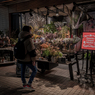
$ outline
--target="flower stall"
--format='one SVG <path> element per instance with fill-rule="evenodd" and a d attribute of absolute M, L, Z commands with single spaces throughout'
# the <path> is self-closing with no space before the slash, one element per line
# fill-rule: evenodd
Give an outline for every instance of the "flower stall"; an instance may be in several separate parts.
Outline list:
<path fill-rule="evenodd" d="M 66 57 L 69 61 L 68 56 L 68 54 L 71 58 L 74 57 L 74 53 L 78 50 L 77 49 L 77 43 L 81 41 L 81 38 L 78 37 L 74 35 L 73 38 L 70 38 L 70 28 L 68 26 L 64 26 L 61 28 L 60 29 L 60 30 L 56 28 L 55 24 L 54 23 L 50 23 L 52 24 L 44 25 L 44 28 L 39 31 L 39 30 L 32 36 L 33 42 L 36 48 L 37 55 L 38 69 L 39 67 L 42 71 L 49 70 L 59 65 L 58 64 L 58 63 L 65 64 L 66 62 Z M 80 46 L 78 46 L 79 47 L 78 49 L 80 49 Z"/>

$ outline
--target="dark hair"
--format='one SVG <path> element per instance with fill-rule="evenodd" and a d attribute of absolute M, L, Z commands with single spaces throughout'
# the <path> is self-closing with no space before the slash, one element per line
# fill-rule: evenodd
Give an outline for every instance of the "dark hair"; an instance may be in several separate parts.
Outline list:
<path fill-rule="evenodd" d="M 32 29 L 31 28 L 30 26 L 24 26 L 22 30 L 28 32 Z"/>

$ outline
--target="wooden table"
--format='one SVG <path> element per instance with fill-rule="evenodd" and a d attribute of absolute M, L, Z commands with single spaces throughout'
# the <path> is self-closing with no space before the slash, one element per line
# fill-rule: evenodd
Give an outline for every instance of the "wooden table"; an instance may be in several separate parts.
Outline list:
<path fill-rule="evenodd" d="M 7 62 L 0 63 L 1 68 L 3 66 L 5 66 L 14 65 L 16 62 L 17 61 L 5 61 Z"/>
<path fill-rule="evenodd" d="M 37 65 L 39 69 L 40 67 L 41 71 L 41 72 L 45 72 L 45 70 L 49 70 L 53 68 L 58 66 L 58 64 L 63 64 L 68 65 L 70 77 L 71 80 L 74 80 L 73 71 L 72 65 L 73 66 L 75 64 L 79 65 L 78 64 L 76 60 L 68 61 L 65 62 L 67 63 L 53 63 L 46 60 L 41 60 L 37 59 L 36 61 L 38 64 Z M 78 65 L 77 68 L 78 70 Z"/>

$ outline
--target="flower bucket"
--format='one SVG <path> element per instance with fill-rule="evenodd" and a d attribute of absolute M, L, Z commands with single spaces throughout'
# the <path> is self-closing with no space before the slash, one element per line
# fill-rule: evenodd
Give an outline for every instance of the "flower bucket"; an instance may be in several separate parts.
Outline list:
<path fill-rule="evenodd" d="M 51 60 L 51 62 L 56 63 L 58 59 L 56 57 L 52 57 Z"/>

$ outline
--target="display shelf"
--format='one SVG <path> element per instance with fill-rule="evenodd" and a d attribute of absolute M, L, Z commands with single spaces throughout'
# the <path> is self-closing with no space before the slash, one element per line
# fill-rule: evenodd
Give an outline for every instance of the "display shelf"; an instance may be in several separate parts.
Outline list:
<path fill-rule="evenodd" d="M 13 65 L 17 62 L 15 61 L 7 61 L 5 62 L 0 62 L 0 66 L 4 66 Z"/>
<path fill-rule="evenodd" d="M 9 50 L 13 51 L 13 47 L 9 47 L 5 48 L 0 48 L 0 50 Z"/>

